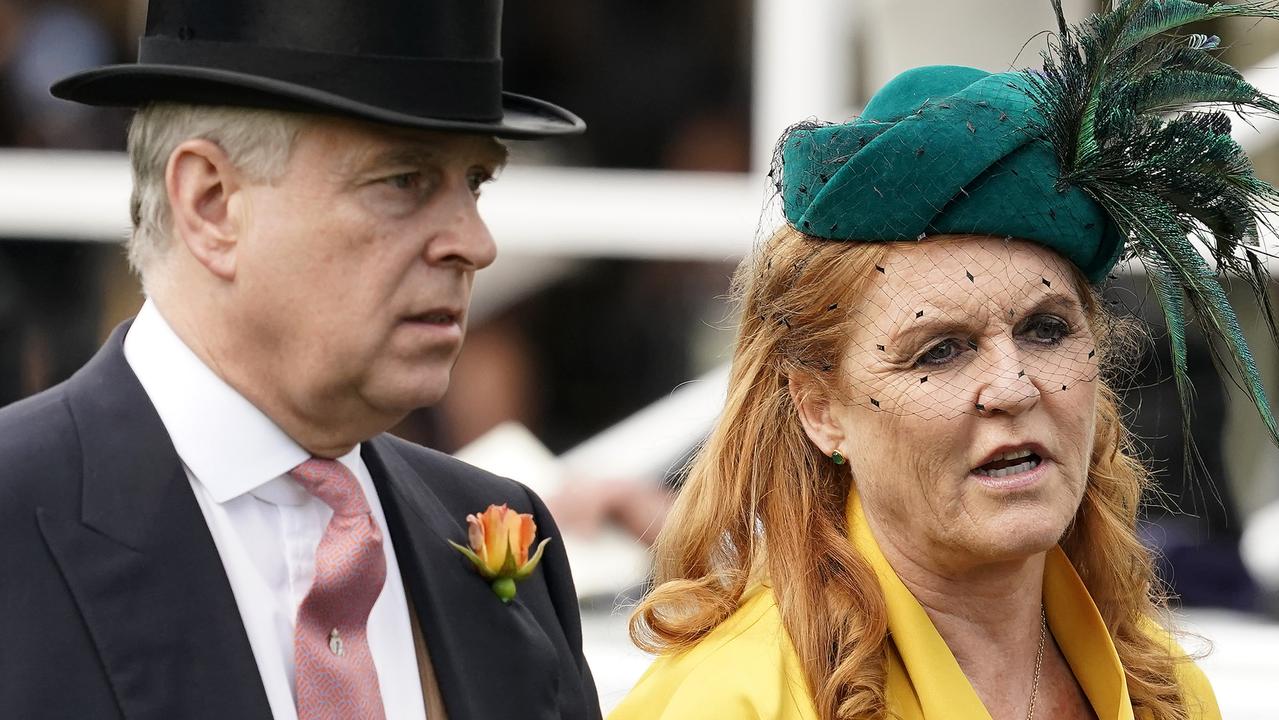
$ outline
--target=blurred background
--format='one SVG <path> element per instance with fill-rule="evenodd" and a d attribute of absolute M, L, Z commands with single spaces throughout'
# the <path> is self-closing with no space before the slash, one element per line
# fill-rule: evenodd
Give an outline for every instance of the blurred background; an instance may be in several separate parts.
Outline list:
<path fill-rule="evenodd" d="M 1047 0 L 652 0 L 626 3 L 579 0 L 507 1 L 504 28 L 506 89 L 552 99 L 582 115 L 591 129 L 584 137 L 513 146 L 513 163 L 480 202 L 502 250 L 498 262 L 479 276 L 469 336 L 445 402 L 407 418 L 396 433 L 523 480 L 544 495 L 565 529 L 583 603 L 588 651 L 606 709 L 618 701 L 649 661 L 625 640 L 626 607 L 642 590 L 647 571 L 646 549 L 679 485 L 679 469 L 712 423 L 722 398 L 735 318 L 726 294 L 732 269 L 772 222 L 760 212 L 770 193 L 765 176 L 776 138 L 787 125 L 807 118 L 840 121 L 853 116 L 875 89 L 906 67 L 935 63 L 968 64 L 994 71 L 1035 66 L 1054 18 Z M 0 0 L 0 406 L 60 382 L 87 360 L 115 325 L 134 314 L 143 299 L 124 258 L 129 177 L 122 151 L 127 112 L 87 108 L 55 100 L 46 91 L 52 81 L 83 67 L 132 60 L 146 14 L 141 0 Z M 1154 340 L 1138 360 L 1124 399 L 1160 485 L 1145 511 L 1144 534 L 1157 554 L 1193 647 L 1213 651 L 1202 661 L 1228 718 L 1279 718 L 1262 685 L 1279 671 L 1279 452 L 1268 444 L 1248 402 L 1212 369 L 1210 348 L 1199 339 L 1191 355 L 1197 398 L 1192 428 L 1207 470 L 1190 479 L 1182 465 L 1184 437 L 1154 304 L 1139 268 L 1126 268 L 1107 291 L 1120 308 L 1151 320 Z M 1225 57 L 1266 93 L 1279 94 L 1279 23 L 1224 22 L 1198 31 L 1222 36 Z M 1279 182 L 1279 123 L 1237 123 L 1236 136 L 1250 151 L 1262 178 Z M 1279 393 L 1279 361 L 1243 297 L 1239 305 L 1269 389 Z M 1098 8 L 1100 0 L 1065 0 L 1067 16 L 1076 20 Z"/>

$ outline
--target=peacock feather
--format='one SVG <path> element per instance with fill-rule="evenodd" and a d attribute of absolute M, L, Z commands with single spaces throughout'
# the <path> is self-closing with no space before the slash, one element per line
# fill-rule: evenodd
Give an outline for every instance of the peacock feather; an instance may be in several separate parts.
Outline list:
<path fill-rule="evenodd" d="M 1226 277 L 1244 283 L 1254 293 L 1273 340 L 1279 344 L 1279 329 L 1268 293 L 1269 277 L 1260 255 L 1259 227 L 1270 229 L 1269 215 L 1279 204 L 1279 191 L 1255 176 L 1250 160 L 1230 135 L 1231 118 L 1221 110 L 1228 105 L 1237 112 L 1279 114 L 1279 104 L 1253 87 L 1232 67 L 1214 57 L 1218 38 L 1183 31 L 1188 24 L 1224 17 L 1279 18 L 1279 2 L 1245 2 L 1231 5 L 1189 0 L 1117 0 L 1114 8 L 1071 27 L 1066 24 L 1059 0 L 1052 0 L 1060 31 L 1044 55 L 1043 71 L 1027 71 L 1029 89 L 1042 117 L 1042 134 L 1053 146 L 1060 164 L 1059 189 L 1076 186 L 1100 204 L 1126 242 L 1126 257 L 1142 260 L 1167 322 L 1175 383 L 1181 400 L 1183 422 L 1188 420 L 1194 393 L 1186 368 L 1186 331 L 1188 320 L 1197 321 L 1230 359 L 1223 363 L 1250 397 L 1275 443 L 1279 443 L 1279 432 L 1258 369 L 1221 282 Z"/>

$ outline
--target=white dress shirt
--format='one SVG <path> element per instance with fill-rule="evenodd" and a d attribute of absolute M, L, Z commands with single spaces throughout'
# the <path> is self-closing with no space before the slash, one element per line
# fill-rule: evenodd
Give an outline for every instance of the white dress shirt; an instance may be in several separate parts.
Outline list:
<path fill-rule="evenodd" d="M 275 720 L 295 720 L 293 629 L 297 610 L 313 582 L 315 551 L 333 511 L 286 474 L 311 455 L 285 434 L 275 423 L 209 369 L 172 330 L 151 300 L 147 299 L 124 340 L 124 355 L 157 411 L 175 447 L 223 562 Z M 368 640 L 388 720 L 423 720 L 425 709 L 406 597 L 384 513 L 358 447 L 338 460 L 358 478 L 383 536 L 387 568 L 385 584 L 369 615 Z"/>

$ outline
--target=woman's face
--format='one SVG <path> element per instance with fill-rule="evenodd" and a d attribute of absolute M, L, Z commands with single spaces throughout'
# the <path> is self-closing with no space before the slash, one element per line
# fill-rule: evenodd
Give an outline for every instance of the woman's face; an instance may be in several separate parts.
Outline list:
<path fill-rule="evenodd" d="M 849 339 L 841 365 L 843 388 L 824 411 L 837 449 L 846 455 L 869 521 L 879 539 L 953 569 L 1027 556 L 1055 545 L 1069 524 L 1083 496 L 1094 434 L 1097 366 L 1094 338 L 1068 263 L 1051 251 L 1029 242 L 992 238 L 942 238 L 891 247 L 867 294 L 849 313 Z"/>

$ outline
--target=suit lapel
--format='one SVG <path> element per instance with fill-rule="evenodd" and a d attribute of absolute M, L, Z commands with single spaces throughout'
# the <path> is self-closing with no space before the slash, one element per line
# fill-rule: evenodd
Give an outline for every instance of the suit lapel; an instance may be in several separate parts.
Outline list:
<path fill-rule="evenodd" d="M 83 465 L 83 499 L 81 517 L 58 517 L 41 509 L 37 512 L 40 528 L 82 614 L 125 717 L 131 720 L 224 718 L 269 719 L 272 715 L 224 568 L 167 432 L 124 358 L 122 344 L 127 325 L 118 328 L 101 352 L 67 384 L 68 403 L 80 434 Z"/>
<path fill-rule="evenodd" d="M 536 720 L 558 718 L 558 661 L 554 647 L 526 606 L 518 598 L 503 605 L 461 554 L 448 545 L 447 539 L 465 545 L 468 537 L 461 523 L 465 516 L 454 518 L 424 480 L 397 453 L 383 437 L 364 444 L 363 458 L 373 477 L 385 511 L 402 574 L 413 599 L 449 717 L 457 719 L 515 717 Z"/>

